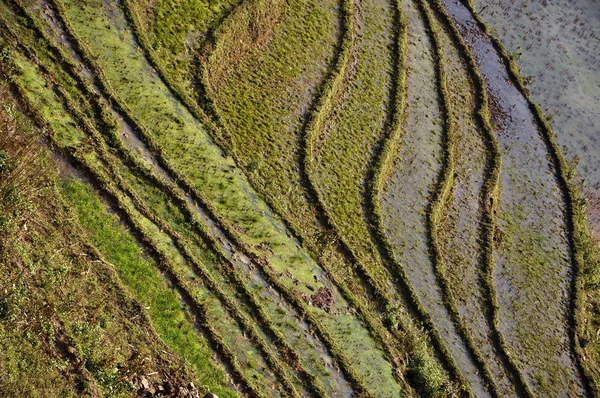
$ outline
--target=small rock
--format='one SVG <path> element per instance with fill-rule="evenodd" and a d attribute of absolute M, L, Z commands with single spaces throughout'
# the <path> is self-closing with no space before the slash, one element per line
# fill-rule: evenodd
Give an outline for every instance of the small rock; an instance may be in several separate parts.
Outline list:
<path fill-rule="evenodd" d="M 156 393 L 156 390 L 146 377 L 142 376 L 140 379 L 141 385 L 141 390 L 152 395 Z"/>
<path fill-rule="evenodd" d="M 215 394 L 211 393 L 207 393 L 203 398 L 220 398 Z"/>

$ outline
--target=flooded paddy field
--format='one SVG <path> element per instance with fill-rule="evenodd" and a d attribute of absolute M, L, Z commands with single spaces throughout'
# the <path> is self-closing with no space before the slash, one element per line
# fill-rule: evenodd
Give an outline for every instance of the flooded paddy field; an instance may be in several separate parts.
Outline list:
<path fill-rule="evenodd" d="M 499 189 L 496 242 L 496 267 L 494 277 L 500 309 L 500 329 L 512 349 L 521 353 L 517 359 L 532 388 L 540 393 L 558 395 L 567 390 L 578 396 L 582 392 L 582 386 L 570 347 L 568 334 L 569 324 L 570 281 L 572 277 L 569 244 L 566 234 L 564 199 L 558 186 L 554 164 L 546 157 L 547 149 L 526 101 L 509 79 L 505 66 L 490 41 L 475 23 L 466 7 L 456 0 L 446 0 L 444 4 L 452 16 L 474 56 L 488 90 L 492 123 L 502 157 Z"/>
<path fill-rule="evenodd" d="M 527 83 L 533 99 L 542 107 L 556 134 L 556 139 L 569 161 L 576 162 L 579 177 L 584 180 L 583 191 L 589 203 L 588 209 L 589 225 L 593 231 L 596 241 L 600 239 L 600 118 L 598 110 L 600 105 L 600 8 L 596 1 L 588 0 L 539 2 L 519 0 L 507 2 L 503 1 L 477 2 L 477 8 L 483 21 L 491 26 L 508 51 L 513 54 Z"/>

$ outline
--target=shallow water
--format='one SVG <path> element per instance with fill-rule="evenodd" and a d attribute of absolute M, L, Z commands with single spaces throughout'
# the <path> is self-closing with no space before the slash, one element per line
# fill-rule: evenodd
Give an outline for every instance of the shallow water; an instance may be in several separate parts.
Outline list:
<path fill-rule="evenodd" d="M 516 392 L 491 339 L 491 331 L 487 316 L 487 298 L 483 294 L 481 241 L 482 193 L 487 164 L 487 151 L 482 130 L 476 121 L 475 109 L 476 103 L 475 87 L 470 81 L 469 71 L 450 35 L 438 23 L 438 34 L 444 52 L 449 98 L 452 113 L 455 120 L 455 130 L 456 140 L 454 186 L 449 204 L 439 227 L 441 250 L 450 287 L 456 300 L 456 304 L 464 325 L 468 328 L 475 344 L 479 349 L 492 374 L 502 397 L 515 396 Z"/>
<path fill-rule="evenodd" d="M 492 0 L 477 2 L 479 13 L 483 21 L 491 25 L 509 52 L 521 53 L 517 61 L 523 76 L 530 79 L 528 86 L 533 100 L 541 105 L 555 132 L 557 141 L 569 162 L 578 159 L 577 169 L 581 178 L 586 180 L 583 190 L 590 203 L 588 210 L 589 225 L 600 243 L 600 40 L 600 4 L 595 0 L 568 0 L 534 1 L 527 0 L 507 1 Z"/>

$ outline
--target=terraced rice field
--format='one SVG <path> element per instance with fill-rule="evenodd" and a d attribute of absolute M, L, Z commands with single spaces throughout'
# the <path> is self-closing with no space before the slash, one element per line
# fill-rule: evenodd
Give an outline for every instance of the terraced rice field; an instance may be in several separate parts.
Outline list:
<path fill-rule="evenodd" d="M 249 396 L 253 397 L 544 396 L 597 396 L 600 385 L 600 314 L 596 200 L 597 126 L 598 37 L 592 0 L 536 5 L 496 2 L 482 6 L 459 0 L 262 0 L 205 2 L 198 0 L 5 0 L 0 3 L 0 69 L 2 98 L 31 122 L 39 144 L 59 171 L 50 184 L 97 257 L 111 265 L 119 285 L 134 304 L 143 318 L 132 330 L 147 328 L 148 347 L 169 357 L 163 370 L 134 372 L 120 362 L 109 378 L 92 359 L 99 354 L 68 328 L 58 328 L 65 333 L 74 392 L 94 396 Z M 0 377 L 0 391 L 17 392 L 23 367 L 14 365 L 11 380 Z M 0 327 L 11 318 L 7 299 L 0 295 Z M 554 32 L 547 26 L 577 18 L 573 30 Z M 557 61 L 555 50 L 580 52 L 582 58 Z M 66 374 L 67 365 L 53 365 L 48 377 Z M 0 182 L 3 202 L 14 195 Z M 519 30 L 534 29 L 534 38 L 515 34 Z M 13 225 L 1 218 L 0 234 Z M 0 147 L 0 178 L 5 155 Z M 57 383 L 57 393 L 71 390 Z M 147 340 L 132 337 L 130 345 Z"/>

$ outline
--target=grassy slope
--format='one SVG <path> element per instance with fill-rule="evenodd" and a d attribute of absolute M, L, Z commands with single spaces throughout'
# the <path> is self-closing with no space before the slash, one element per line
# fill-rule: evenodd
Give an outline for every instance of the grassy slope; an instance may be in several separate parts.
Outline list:
<path fill-rule="evenodd" d="M 143 303 L 149 307 L 152 321 L 163 339 L 190 364 L 194 367 L 203 385 L 209 386 L 228 395 L 229 393 L 221 388 L 224 384 L 224 375 L 212 362 L 212 353 L 202 339 L 197 340 L 198 336 L 191 323 L 191 319 L 183 310 L 176 295 L 169 288 L 148 259 L 143 254 L 132 238 L 123 232 L 115 220 L 107 216 L 100 202 L 83 187 L 75 184 L 69 185 L 68 192 L 74 202 L 73 206 L 77 208 L 91 232 L 94 242 L 108 251 L 107 257 L 118 266 L 119 275 Z M 76 135 L 75 122 L 71 121 L 54 95 L 44 88 L 45 84 L 30 66 L 15 53 L 15 59 L 22 67 L 18 80 L 34 92 L 36 105 L 40 107 L 45 117 L 55 129 L 55 138 L 67 145 L 74 141 L 70 138 Z"/>
<path fill-rule="evenodd" d="M 134 239 L 109 212 L 107 208 L 90 187 L 77 181 L 73 181 L 64 185 L 65 194 L 69 202 L 77 212 L 78 219 L 87 230 L 91 240 L 105 254 L 108 261 L 116 265 L 119 276 L 131 291 L 135 292 L 137 298 L 146 308 L 157 332 L 165 342 L 176 353 L 194 370 L 201 386 L 206 386 L 220 396 L 235 396 L 234 393 L 223 388 L 225 384 L 223 371 L 214 364 L 213 354 L 204 341 L 200 339 L 194 327 L 192 318 L 180 303 L 180 299 L 160 274 L 153 263 L 141 250 Z"/>
<path fill-rule="evenodd" d="M 135 258 L 135 251 L 127 250 L 127 245 L 111 243 L 112 251 L 121 257 L 108 255 L 98 258 L 95 249 L 87 244 L 76 214 L 70 209 L 55 171 L 57 164 L 50 160 L 45 149 L 38 148 L 36 142 L 37 131 L 32 133 L 29 126 L 23 122 L 24 117 L 6 104 L 6 92 L 3 88 L 0 121 L 3 139 L 0 144 L 4 155 L 0 188 L 2 223 L 0 230 L 2 244 L 0 254 L 2 292 L 0 299 L 2 314 L 0 322 L 2 351 L 0 389 L 10 396 L 74 396 L 109 393 L 113 396 L 129 396 L 136 390 L 130 383 L 136 375 L 158 372 L 154 377 L 148 377 L 155 386 L 168 381 L 176 387 L 185 386 L 193 378 L 153 331 L 139 305 L 132 300 L 117 277 L 114 264 L 125 265 L 125 259 Z M 134 242 L 129 238 L 132 246 L 141 254 Z M 85 207 L 86 201 L 78 201 L 79 206 Z M 68 186 L 81 185 L 78 181 Z M 111 220 L 104 215 L 100 219 Z M 193 379 L 197 385 L 200 379 Z"/>

